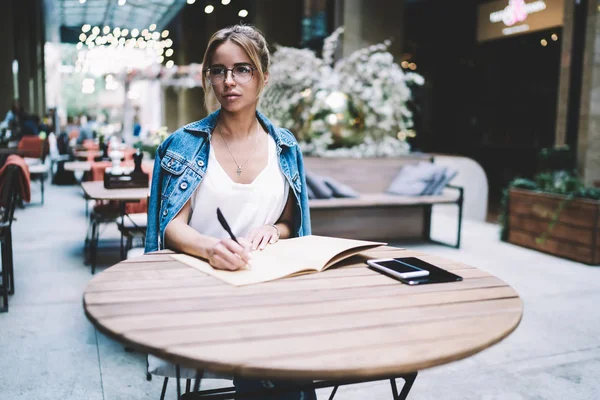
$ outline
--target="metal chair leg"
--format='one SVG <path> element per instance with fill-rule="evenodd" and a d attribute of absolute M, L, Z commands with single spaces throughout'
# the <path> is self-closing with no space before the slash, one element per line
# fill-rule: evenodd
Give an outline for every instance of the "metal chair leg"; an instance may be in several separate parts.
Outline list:
<path fill-rule="evenodd" d="M 90 246 L 90 253 L 91 271 L 92 275 L 95 274 L 96 265 L 97 249 L 99 237 L 99 225 L 98 221 L 94 220 L 92 228 L 92 236 Z"/>
<path fill-rule="evenodd" d="M 165 398 L 168 381 L 168 377 L 165 377 L 163 383 L 160 399 L 160 400 L 164 400 Z"/>
<path fill-rule="evenodd" d="M 41 204 L 44 205 L 44 185 L 45 177 L 43 174 L 41 180 L 40 178 L 41 186 Z"/>
<path fill-rule="evenodd" d="M 12 232 L 11 227 L 8 231 L 6 241 L 7 260 L 8 280 L 8 294 L 12 296 L 15 292 L 14 268 L 13 252 L 12 241 Z"/>
<path fill-rule="evenodd" d="M 198 392 L 200 388 L 201 378 L 202 380 L 203 374 L 203 370 L 196 370 L 196 374 L 194 382 L 194 386 L 193 390 L 194 392 Z"/>
<path fill-rule="evenodd" d="M 398 400 L 405 400 L 407 397 L 415 381 L 418 374 L 418 372 L 417 372 L 403 376 L 405 383 L 398 397 Z"/>
<path fill-rule="evenodd" d="M 1 250 L 2 268 L 2 285 L 0 289 L 2 296 L 3 303 L 1 309 L 0 307 L 0 312 L 8 312 L 8 290 L 9 292 L 8 283 L 8 269 L 6 263 L 6 258 L 7 249 L 6 240 L 1 241 L 1 247 L 0 252 Z"/>
<path fill-rule="evenodd" d="M 417 372 L 410 374 L 401 377 L 405 382 L 401 391 L 399 394 L 397 389 L 396 382 L 395 378 L 390 379 L 391 386 L 394 400 L 406 400 L 407 397 L 413 385 L 418 373 Z"/>
<path fill-rule="evenodd" d="M 391 386 L 393 397 L 394 400 L 398 400 L 399 398 L 397 387 L 395 380 L 395 378 L 391 378 L 393 379 L 390 379 Z"/>
<path fill-rule="evenodd" d="M 189 393 L 191 388 L 191 379 L 186 379 L 186 389 L 185 393 Z"/>
<path fill-rule="evenodd" d="M 330 395 L 329 400 L 332 400 L 334 397 L 339 387 L 340 386 L 335 386 L 331 394 Z"/>
<path fill-rule="evenodd" d="M 176 382 L 177 392 L 177 399 L 180 399 L 181 397 L 181 389 L 180 376 L 181 378 L 180 371 L 180 367 L 177 363 L 176 368 L 176 376 L 177 384 Z"/>
<path fill-rule="evenodd" d="M 146 379 L 147 381 L 151 381 L 152 380 L 152 376 L 149 371 L 148 373 L 149 365 L 148 356 L 146 356 Z"/>

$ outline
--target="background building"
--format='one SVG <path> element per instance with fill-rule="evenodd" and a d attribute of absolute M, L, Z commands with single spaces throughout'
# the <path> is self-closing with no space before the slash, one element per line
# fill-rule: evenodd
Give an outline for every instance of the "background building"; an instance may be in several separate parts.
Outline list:
<path fill-rule="evenodd" d="M 219 28 L 240 22 L 254 24 L 262 30 L 271 44 L 310 48 L 319 53 L 324 38 L 340 25 L 345 27 L 342 47 L 337 54 L 340 58 L 359 48 L 391 39 L 390 53 L 408 70 L 413 69 L 425 77 L 425 86 L 415 93 L 417 136 L 412 140 L 413 150 L 462 155 L 475 159 L 484 167 L 490 183 L 490 200 L 497 202 L 505 185 L 515 176 L 529 176 L 536 170 L 536 155 L 541 148 L 566 144 L 577 150 L 577 166 L 588 184 L 600 179 L 600 134 L 596 128 L 600 118 L 600 101 L 594 96 L 600 77 L 596 67 L 600 35 L 599 6 L 592 0 L 464 0 L 453 2 L 445 0 L 380 0 L 376 2 L 364 0 L 224 0 L 171 0 L 165 1 L 105 0 L 8 0 L 3 3 L 2 21 L 4 36 L 0 66 L 0 110 L 8 110 L 14 98 L 18 98 L 26 110 L 42 115 L 51 107 L 62 107 L 55 94 L 60 86 L 55 70 L 48 71 L 43 60 L 61 59 L 45 47 L 44 43 L 80 43 L 82 25 L 141 30 L 154 24 L 157 32 L 168 31 L 172 41 L 168 57 L 163 49 L 161 63 L 183 66 L 201 63 L 204 50 L 211 34 Z M 138 97 L 123 95 L 123 130 L 129 131 L 136 112 L 142 118 L 142 126 L 166 125 L 169 131 L 205 115 L 202 89 L 196 85 L 146 88 L 138 91 Z"/>

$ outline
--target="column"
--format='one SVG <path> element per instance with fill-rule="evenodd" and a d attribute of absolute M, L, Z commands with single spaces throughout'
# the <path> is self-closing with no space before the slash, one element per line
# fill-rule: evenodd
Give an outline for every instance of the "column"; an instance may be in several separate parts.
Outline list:
<path fill-rule="evenodd" d="M 16 58 L 19 64 L 18 82 L 19 92 L 19 99 L 22 107 L 28 114 L 36 111 L 34 101 L 31 97 L 32 87 L 33 82 L 31 81 L 32 71 L 32 56 L 31 44 L 34 43 L 31 33 L 31 5 L 29 1 L 23 0 L 19 6 L 15 6 L 14 10 L 15 14 L 15 36 L 16 34 L 15 48 Z"/>
<path fill-rule="evenodd" d="M 403 30 L 402 26 L 404 11 L 404 6 L 402 1 L 392 0 L 378 0 L 376 5 L 371 0 L 344 0 L 343 5 L 343 17 L 342 24 L 344 25 L 343 54 L 345 57 L 357 50 L 373 44 L 377 44 L 382 42 L 387 39 L 391 39 L 392 43 L 389 50 L 397 62 L 401 61 L 403 49 Z"/>
<path fill-rule="evenodd" d="M 579 122 L 579 128 L 577 134 L 577 159 L 578 169 L 586 184 L 590 185 L 600 180 L 600 15 L 596 1 L 588 0 L 588 7 L 583 74 L 583 79 L 581 91 L 581 104 Z"/>
<path fill-rule="evenodd" d="M 179 119 L 177 107 L 178 103 L 178 97 L 176 91 L 173 87 L 163 87 L 163 109 L 164 115 L 163 120 L 168 129 L 168 132 L 173 132 L 179 128 Z"/>
<path fill-rule="evenodd" d="M 570 1 L 565 1 L 564 8 L 563 27 L 562 31 L 561 46 L 560 70 L 559 75 L 559 91 L 558 96 L 555 141 L 555 146 L 561 146 L 566 144 L 567 117 L 569 92 L 570 88 L 571 58 L 574 20 L 573 22 L 574 2 Z"/>
<path fill-rule="evenodd" d="M 0 22 L 4 36 L 2 41 L 0 41 L 0 54 L 2 54 L 2 60 L 0 63 L 0 121 L 3 120 L 6 113 L 11 106 L 15 95 L 13 85 L 13 80 L 12 63 L 15 58 L 15 53 L 14 44 L 15 40 L 14 29 L 14 9 L 13 0 L 7 0 L 3 6 L 0 15 Z"/>

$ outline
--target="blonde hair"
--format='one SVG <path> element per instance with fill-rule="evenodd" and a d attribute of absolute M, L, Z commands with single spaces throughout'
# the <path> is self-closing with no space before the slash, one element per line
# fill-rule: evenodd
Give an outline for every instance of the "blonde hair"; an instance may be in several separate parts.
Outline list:
<path fill-rule="evenodd" d="M 254 65 L 257 69 L 254 78 L 259 80 L 257 98 L 257 100 L 265 86 L 265 76 L 268 71 L 270 60 L 270 56 L 267 43 L 263 35 L 257 28 L 247 25 L 236 25 L 219 30 L 210 39 L 205 52 L 202 65 L 204 70 L 210 66 L 214 54 L 217 48 L 225 42 L 230 41 L 240 46 L 246 53 Z M 207 109 L 211 112 L 219 108 L 219 104 L 217 100 L 211 85 L 207 78 L 205 72 L 202 75 L 202 84 L 205 91 L 205 104 Z"/>

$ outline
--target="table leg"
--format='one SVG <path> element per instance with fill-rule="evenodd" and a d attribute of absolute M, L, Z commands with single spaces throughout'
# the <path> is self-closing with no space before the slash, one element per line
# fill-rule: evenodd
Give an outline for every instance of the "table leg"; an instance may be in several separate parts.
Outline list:
<path fill-rule="evenodd" d="M 120 238 L 120 252 L 121 260 L 125 260 L 124 242 L 123 244 L 124 236 L 123 230 L 124 228 L 125 206 L 125 202 L 121 201 L 120 204 L 120 208 L 121 226 L 122 228 Z"/>
<path fill-rule="evenodd" d="M 179 386 L 178 389 L 178 399 L 185 400 L 199 400 L 210 399 L 214 400 L 219 399 L 248 399 L 252 398 L 257 399 L 262 399 L 266 395 L 274 396 L 275 395 L 309 389 L 317 389 L 329 387 L 335 387 L 331 395 L 333 396 L 339 386 L 374 381 L 370 379 L 363 380 L 329 381 L 319 381 L 306 384 L 301 384 L 288 387 L 277 387 L 260 391 L 240 393 L 236 393 L 234 388 L 228 388 L 200 391 L 195 390 L 192 392 L 181 395 Z M 416 372 L 394 378 L 390 378 L 394 400 L 406 400 L 408 395 L 417 376 Z M 395 379 L 402 378 L 405 382 L 401 392 L 398 395 Z"/>

